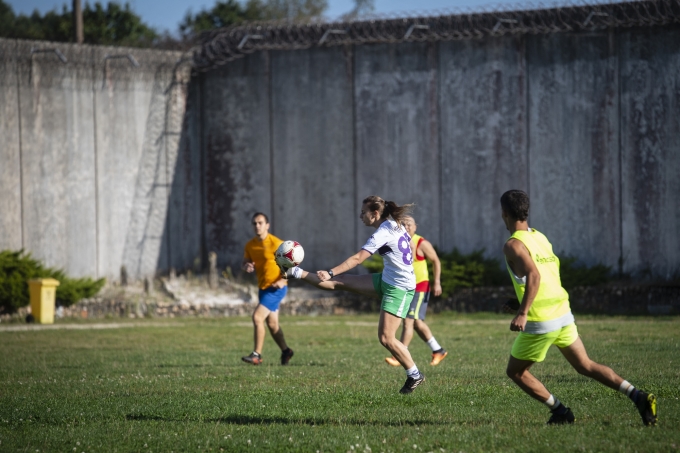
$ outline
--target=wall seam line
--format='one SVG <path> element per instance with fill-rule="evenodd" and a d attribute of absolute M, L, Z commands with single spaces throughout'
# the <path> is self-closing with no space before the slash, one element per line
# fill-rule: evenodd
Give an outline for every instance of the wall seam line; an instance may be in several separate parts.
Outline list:
<path fill-rule="evenodd" d="M 350 62 L 352 66 L 351 69 L 351 88 L 352 118 L 353 164 L 353 187 L 354 197 L 353 204 L 355 213 L 361 210 L 358 205 L 359 202 L 358 187 L 358 158 L 357 135 L 357 130 L 356 123 L 357 119 L 356 104 L 356 95 L 355 91 L 356 87 L 356 45 L 351 45 L 350 49 L 351 53 L 351 57 Z M 359 237 L 358 226 L 355 225 L 354 229 L 355 247 L 359 247 Z"/>
<path fill-rule="evenodd" d="M 276 226 L 275 205 L 275 188 L 274 143 L 273 116 L 273 73 L 272 56 L 271 51 L 266 51 L 267 82 L 268 104 L 269 147 L 270 161 L 270 210 L 271 222 Z"/>
<path fill-rule="evenodd" d="M 99 236 L 100 232 L 99 227 L 99 219 L 100 215 L 99 208 L 100 206 L 99 201 L 98 182 L 99 184 L 98 171 L 98 152 L 97 121 L 96 88 L 96 72 L 97 66 L 95 58 L 95 47 L 92 50 L 92 93 L 93 97 L 92 101 L 93 105 L 94 152 L 94 180 L 95 202 L 95 278 L 99 278 L 100 271 L 99 250 Z"/>
<path fill-rule="evenodd" d="M 19 41 L 14 39 L 15 45 L 15 54 L 16 76 L 17 96 L 19 141 L 19 164 L 20 194 L 19 200 L 20 208 L 20 220 L 21 226 L 20 230 L 21 240 L 21 248 L 25 249 L 24 218 L 24 202 L 23 165 L 22 119 L 21 98 L 19 60 L 19 55 L 18 53 Z"/>
<path fill-rule="evenodd" d="M 621 51 L 620 32 L 616 29 L 614 36 L 616 40 L 617 66 L 618 115 L 618 133 L 617 135 L 618 141 L 619 179 L 619 237 L 619 277 L 623 274 L 624 259 L 623 221 L 623 158 L 622 135 L 622 97 L 621 74 Z"/>
<path fill-rule="evenodd" d="M 531 200 L 531 157 L 530 134 L 530 126 L 531 122 L 530 117 L 531 112 L 530 109 L 530 86 L 529 79 L 530 73 L 529 66 L 529 56 L 527 46 L 527 36 L 523 37 L 524 51 L 525 81 L 525 110 L 526 108 L 525 123 L 526 159 L 526 165 L 527 173 L 526 178 L 527 193 Z"/>

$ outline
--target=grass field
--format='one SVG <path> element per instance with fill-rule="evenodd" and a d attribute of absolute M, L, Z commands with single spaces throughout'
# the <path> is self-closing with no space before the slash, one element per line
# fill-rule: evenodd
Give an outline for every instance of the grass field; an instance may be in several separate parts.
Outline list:
<path fill-rule="evenodd" d="M 621 394 L 576 374 L 554 348 L 534 372 L 558 398 L 572 408 L 578 421 L 573 426 L 545 426 L 549 411 L 517 389 L 503 373 L 515 333 L 508 331 L 510 317 L 490 314 L 460 315 L 452 313 L 429 317 L 428 321 L 439 342 L 451 353 L 438 367 L 429 367 L 429 348 L 417 338 L 410 347 L 415 360 L 428 380 L 411 395 L 399 395 L 405 372 L 385 365 L 386 352 L 377 342 L 377 315 L 318 317 L 282 317 L 282 325 L 295 355 L 289 367 L 278 366 L 279 351 L 269 336 L 265 345 L 263 366 L 244 365 L 239 358 L 252 350 L 250 318 L 147 320 L 126 323 L 128 327 L 105 329 L 20 331 L 0 331 L 0 451 L 49 452 L 177 452 L 236 451 L 443 452 L 507 451 L 530 452 L 559 451 L 678 451 L 680 445 L 680 318 L 638 318 L 578 317 L 579 331 L 592 358 L 610 366 L 635 385 L 655 392 L 659 399 L 659 424 L 653 428 L 644 427 L 631 402 Z M 77 327 L 92 326 L 92 320 Z"/>

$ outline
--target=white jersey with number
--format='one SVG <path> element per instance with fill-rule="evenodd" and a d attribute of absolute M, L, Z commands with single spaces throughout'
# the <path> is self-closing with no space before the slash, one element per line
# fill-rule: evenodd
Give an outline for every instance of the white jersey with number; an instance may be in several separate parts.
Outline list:
<path fill-rule="evenodd" d="M 372 254 L 377 252 L 382 256 L 384 263 L 384 268 L 382 274 L 382 280 L 386 283 L 404 290 L 410 290 L 415 289 L 416 284 L 414 272 L 412 265 L 413 256 L 410 246 L 411 238 L 402 226 L 393 220 L 389 219 L 383 222 L 362 248 Z"/>

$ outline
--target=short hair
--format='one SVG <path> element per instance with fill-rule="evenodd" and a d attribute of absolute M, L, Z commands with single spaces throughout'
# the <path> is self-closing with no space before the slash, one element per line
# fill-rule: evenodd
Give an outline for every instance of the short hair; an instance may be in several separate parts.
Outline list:
<path fill-rule="evenodd" d="M 257 217 L 261 216 L 265 218 L 266 223 L 269 223 L 269 220 L 267 215 L 261 212 L 257 212 L 252 216 L 251 220 L 255 220 Z"/>
<path fill-rule="evenodd" d="M 500 200 L 502 208 L 511 218 L 520 221 L 524 221 L 528 219 L 530 203 L 528 195 L 524 191 L 518 190 L 509 190 L 502 195 Z"/>

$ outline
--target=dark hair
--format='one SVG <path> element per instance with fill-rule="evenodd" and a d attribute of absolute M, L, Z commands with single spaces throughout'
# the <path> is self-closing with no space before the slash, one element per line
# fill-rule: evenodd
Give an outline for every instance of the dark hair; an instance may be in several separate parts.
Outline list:
<path fill-rule="evenodd" d="M 385 219 L 389 216 L 399 224 L 403 226 L 404 217 L 409 216 L 413 210 L 414 204 L 407 204 L 400 206 L 391 201 L 386 201 L 378 196 L 369 196 L 363 200 L 363 204 L 368 205 L 368 209 L 371 211 L 379 211 L 381 219 Z"/>
<path fill-rule="evenodd" d="M 520 221 L 524 221 L 528 219 L 530 203 L 528 195 L 524 191 L 518 190 L 509 190 L 502 195 L 500 200 L 502 208 L 511 218 Z"/>
<path fill-rule="evenodd" d="M 257 212 L 252 216 L 251 220 L 256 220 L 254 219 L 260 216 L 262 216 L 264 217 L 267 224 L 269 223 L 269 220 L 267 215 L 261 212 Z"/>

